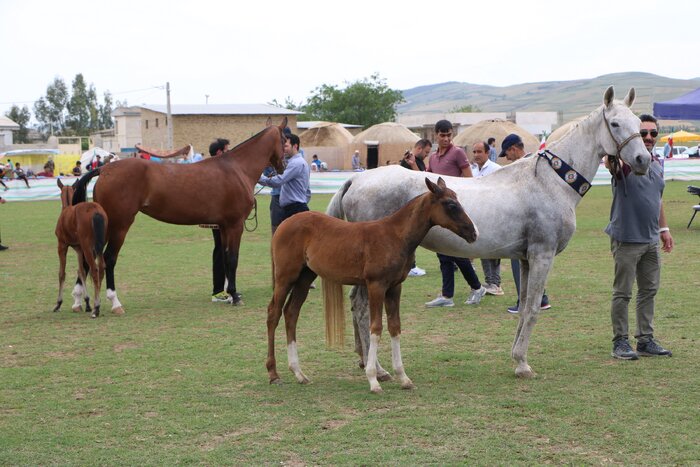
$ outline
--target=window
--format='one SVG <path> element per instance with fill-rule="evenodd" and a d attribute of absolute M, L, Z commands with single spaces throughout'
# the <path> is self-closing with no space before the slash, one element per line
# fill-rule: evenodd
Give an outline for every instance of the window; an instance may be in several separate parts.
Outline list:
<path fill-rule="evenodd" d="M 159 120 L 157 117 L 155 120 L 155 127 L 158 128 L 159 126 Z"/>
<path fill-rule="evenodd" d="M 148 120 L 145 120 L 145 128 L 147 129 L 149 128 L 148 124 Z"/>

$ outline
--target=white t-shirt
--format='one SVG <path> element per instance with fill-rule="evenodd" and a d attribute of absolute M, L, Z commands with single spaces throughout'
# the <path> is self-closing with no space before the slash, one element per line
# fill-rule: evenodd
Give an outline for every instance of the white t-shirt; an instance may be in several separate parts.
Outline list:
<path fill-rule="evenodd" d="M 495 162 L 491 161 L 492 160 L 487 160 L 479 170 L 477 164 L 477 170 L 474 174 L 474 177 L 482 177 L 501 169 L 501 166 Z"/>

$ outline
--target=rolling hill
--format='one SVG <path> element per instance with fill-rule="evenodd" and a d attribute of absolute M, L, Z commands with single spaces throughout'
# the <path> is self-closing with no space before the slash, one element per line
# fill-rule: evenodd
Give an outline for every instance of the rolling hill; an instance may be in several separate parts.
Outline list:
<path fill-rule="evenodd" d="M 607 86 L 614 85 L 618 97 L 622 98 L 632 86 L 636 89 L 636 97 L 634 110 L 638 112 L 651 112 L 653 103 L 675 98 L 700 87 L 700 78 L 685 80 L 668 78 L 648 73 L 636 72 L 627 72 L 604 75 L 590 79 L 528 83 L 502 87 L 455 82 L 449 82 L 412 88 L 403 91 L 405 102 L 398 106 L 398 114 L 437 112 L 449 112 L 456 108 L 468 105 L 476 106 L 483 112 L 542 111 L 553 111 L 562 112 L 563 120 L 567 121 L 588 113 L 602 102 L 602 97 Z"/>

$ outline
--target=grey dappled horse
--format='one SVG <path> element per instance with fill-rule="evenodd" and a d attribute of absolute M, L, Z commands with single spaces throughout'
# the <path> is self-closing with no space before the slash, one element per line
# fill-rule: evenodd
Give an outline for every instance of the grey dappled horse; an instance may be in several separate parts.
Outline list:
<path fill-rule="evenodd" d="M 447 255 L 474 258 L 511 258 L 520 260 L 521 283 L 519 320 L 512 349 L 512 357 L 517 364 L 515 374 L 520 377 L 533 377 L 533 372 L 527 361 L 527 351 L 531 334 L 537 318 L 546 280 L 556 254 L 564 250 L 576 229 L 575 209 L 588 187 L 605 155 L 621 157 L 637 175 L 645 174 L 652 159 L 639 134 L 640 120 L 630 109 L 636 93 L 631 89 L 623 101 L 614 101 L 614 91 L 611 85 L 604 94 L 604 103 L 547 149 L 550 153 L 524 158 L 486 177 L 478 178 L 443 177 L 455 193 L 480 232 L 477 241 L 470 244 L 450 232 L 438 227 L 433 227 L 420 245 L 430 250 Z M 366 221 L 382 218 L 394 212 L 425 190 L 425 173 L 407 170 L 397 165 L 362 172 L 349 179 L 333 197 L 327 209 L 327 214 L 352 221 Z M 366 291 L 354 291 L 353 316 L 365 363 L 367 354 L 368 330 L 366 304 L 358 303 L 357 297 L 366 297 Z M 378 373 L 386 378 L 390 377 L 377 362 Z M 428 174 L 434 181 L 439 175 Z"/>

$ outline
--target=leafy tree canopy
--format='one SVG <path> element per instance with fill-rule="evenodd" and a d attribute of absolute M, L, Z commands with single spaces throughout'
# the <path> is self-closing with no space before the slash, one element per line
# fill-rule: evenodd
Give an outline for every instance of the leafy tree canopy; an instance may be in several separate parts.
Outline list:
<path fill-rule="evenodd" d="M 26 105 L 21 108 L 14 104 L 5 114 L 5 116 L 19 125 L 19 130 L 15 131 L 14 141 L 17 143 L 28 143 L 28 125 L 31 118 L 31 114 L 28 107 Z"/>

